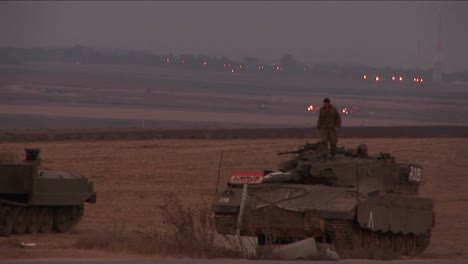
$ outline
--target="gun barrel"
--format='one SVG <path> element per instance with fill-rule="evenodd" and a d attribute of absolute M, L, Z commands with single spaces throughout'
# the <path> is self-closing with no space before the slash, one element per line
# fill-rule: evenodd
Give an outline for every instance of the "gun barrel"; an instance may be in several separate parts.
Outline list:
<path fill-rule="evenodd" d="M 284 151 L 282 152 L 278 152 L 277 155 L 294 154 L 301 153 L 298 151 Z"/>

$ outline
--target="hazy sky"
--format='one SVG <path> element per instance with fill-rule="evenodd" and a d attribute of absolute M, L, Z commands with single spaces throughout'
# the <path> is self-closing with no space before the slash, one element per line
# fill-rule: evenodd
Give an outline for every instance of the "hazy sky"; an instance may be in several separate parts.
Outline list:
<path fill-rule="evenodd" d="M 161 53 L 204 53 L 208 55 L 226 55 L 237 59 L 245 55 L 258 57 L 264 60 L 277 59 L 287 51 L 299 59 L 309 62 L 361 63 L 378 66 L 418 67 L 427 68 L 432 67 L 437 38 L 438 8 L 442 6 L 443 30 L 444 71 L 457 71 L 468 70 L 468 2 L 376 1 L 350 2 L 311 1 L 305 2 L 255 1 L 207 1 L 173 1 L 169 2 L 155 1 L 127 2 L 54 1 L 50 2 L 0 2 L 0 47 L 13 46 L 48 46 L 61 47 L 79 44 L 99 48 L 117 48 L 149 50 Z"/>

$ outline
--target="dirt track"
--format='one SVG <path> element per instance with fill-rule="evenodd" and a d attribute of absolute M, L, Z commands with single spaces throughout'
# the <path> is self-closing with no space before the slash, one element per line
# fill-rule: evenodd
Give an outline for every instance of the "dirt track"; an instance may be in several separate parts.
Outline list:
<path fill-rule="evenodd" d="M 81 237 L 114 224 L 124 224 L 128 229 L 140 225 L 163 228 L 157 207 L 170 192 L 176 192 L 186 202 L 197 200 L 200 196 L 209 196 L 214 192 L 220 152 L 224 150 L 224 158 L 221 173 L 221 183 L 225 182 L 233 170 L 245 170 L 275 169 L 277 162 L 286 157 L 279 157 L 274 154 L 280 150 L 290 150 L 302 144 L 306 139 L 226 139 L 220 140 L 198 139 L 160 140 L 78 141 L 14 143 L 0 143 L 1 151 L 11 151 L 21 158 L 24 146 L 42 148 L 43 167 L 55 169 L 64 169 L 81 173 L 90 177 L 94 182 L 99 197 L 96 205 L 87 205 L 84 219 L 74 232 L 66 234 L 59 234 L 16 236 L 9 238 L 36 243 L 37 247 L 24 249 L 0 247 L 0 258 L 75 257 L 127 257 L 132 255 L 122 252 L 118 254 L 103 251 L 89 250 L 81 250 L 74 248 L 75 241 Z M 437 222 L 433 235 L 432 242 L 423 258 L 468 258 L 468 211 L 468 201 L 466 172 L 468 168 L 468 139 L 445 138 L 421 139 L 374 139 L 344 139 L 340 142 L 352 147 L 364 141 L 369 146 L 370 152 L 388 151 L 400 159 L 416 161 L 423 165 L 425 183 L 422 189 L 422 195 L 432 197 L 435 201 Z M 0 238 L 0 243 L 5 243 L 8 238 Z"/>

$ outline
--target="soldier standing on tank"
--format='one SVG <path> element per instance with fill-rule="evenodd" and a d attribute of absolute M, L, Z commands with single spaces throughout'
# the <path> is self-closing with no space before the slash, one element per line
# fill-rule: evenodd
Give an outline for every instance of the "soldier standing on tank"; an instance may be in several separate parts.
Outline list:
<path fill-rule="evenodd" d="M 320 133 L 321 142 L 325 145 L 330 144 L 330 153 L 333 160 L 336 153 L 338 137 L 337 139 L 337 132 L 341 125 L 341 119 L 340 115 L 338 111 L 331 103 L 329 98 L 325 98 L 323 101 L 323 106 L 320 108 L 319 115 L 317 122 L 317 128 Z"/>

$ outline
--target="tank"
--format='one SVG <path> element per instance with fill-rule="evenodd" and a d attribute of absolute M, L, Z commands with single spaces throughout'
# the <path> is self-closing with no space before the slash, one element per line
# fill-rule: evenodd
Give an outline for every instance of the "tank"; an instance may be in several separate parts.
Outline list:
<path fill-rule="evenodd" d="M 87 178 L 76 173 L 44 169 L 40 165 L 40 149 L 36 148 L 25 148 L 26 160 L 16 161 L 0 161 L 0 235 L 7 236 L 12 233 L 16 234 L 31 233 L 67 232 L 78 224 L 84 213 L 84 203 L 96 203 L 96 195 L 92 183 Z"/>
<path fill-rule="evenodd" d="M 399 162 L 387 152 L 369 156 L 366 146 L 362 144 L 355 148 L 339 147 L 335 158 L 327 159 L 327 147 L 320 143 L 307 143 L 296 150 L 278 153 L 280 155 L 293 155 L 291 159 L 281 163 L 277 171 L 264 170 L 249 172 L 233 172 L 225 189 L 215 193 L 212 204 L 215 226 L 218 233 L 228 235 L 244 235 L 257 237 L 260 245 L 290 243 L 313 237 L 319 243 L 330 243 L 340 252 L 350 251 L 369 252 L 379 247 L 399 255 L 417 255 L 423 253 L 430 243 L 431 230 L 435 224 L 435 217 L 432 199 L 419 196 L 419 187 L 423 180 L 422 167 L 418 163 Z"/>

